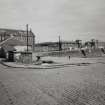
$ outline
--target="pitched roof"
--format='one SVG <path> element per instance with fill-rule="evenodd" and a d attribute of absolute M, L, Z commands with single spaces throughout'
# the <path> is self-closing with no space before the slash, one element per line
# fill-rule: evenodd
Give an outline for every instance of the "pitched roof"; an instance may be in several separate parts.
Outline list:
<path fill-rule="evenodd" d="M 0 28 L 0 33 L 4 33 L 16 35 L 25 35 L 26 36 L 27 35 L 27 31 L 26 30 L 23 30 L 11 29 Z M 34 33 L 32 31 L 28 31 L 29 32 L 29 36 L 34 36 Z"/>

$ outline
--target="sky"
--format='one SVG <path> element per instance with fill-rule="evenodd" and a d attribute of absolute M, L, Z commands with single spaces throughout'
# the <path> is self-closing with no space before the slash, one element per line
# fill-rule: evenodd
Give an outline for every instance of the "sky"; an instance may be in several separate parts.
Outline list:
<path fill-rule="evenodd" d="M 65 40 L 69 41 L 73 40 L 80 39 L 84 41 L 92 39 L 92 38 L 101 40 L 105 41 L 105 0 L 0 0 L 0 28 L 20 29 L 26 30 L 26 24 L 29 24 L 29 26 L 32 30 L 34 33 L 36 37 L 36 42 L 55 41 L 59 40 L 58 39 L 58 36 L 61 36 L 61 40 Z"/>

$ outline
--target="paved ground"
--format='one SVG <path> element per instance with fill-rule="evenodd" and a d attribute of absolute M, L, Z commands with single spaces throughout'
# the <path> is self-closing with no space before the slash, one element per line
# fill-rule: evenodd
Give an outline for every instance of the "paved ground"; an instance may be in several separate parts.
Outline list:
<path fill-rule="evenodd" d="M 41 61 L 40 61 L 35 63 L 35 62 L 32 64 L 25 64 L 17 62 L 2 62 L 2 64 L 9 67 L 17 68 L 21 68 L 36 69 L 49 69 L 60 68 L 73 65 L 86 65 L 95 63 L 99 62 L 97 60 L 97 58 L 90 58 L 92 59 L 88 58 L 84 58 L 70 57 L 72 58 L 64 57 L 42 57 L 41 60 Z M 46 61 L 49 62 L 47 61 L 51 62 L 50 61 L 54 63 L 49 63 L 50 64 L 46 63 L 42 63 L 41 65 L 41 62 L 42 61 Z"/>
<path fill-rule="evenodd" d="M 104 57 L 100 58 L 101 57 L 97 58 L 88 58 L 87 60 L 88 64 L 89 62 L 93 62 L 92 64 L 86 65 L 79 65 L 81 66 L 72 65 L 68 67 L 59 68 L 53 69 L 28 69 L 10 68 L 6 67 L 0 64 L 0 105 L 105 105 L 105 59 Z M 78 61 L 81 60 L 78 57 Z"/>

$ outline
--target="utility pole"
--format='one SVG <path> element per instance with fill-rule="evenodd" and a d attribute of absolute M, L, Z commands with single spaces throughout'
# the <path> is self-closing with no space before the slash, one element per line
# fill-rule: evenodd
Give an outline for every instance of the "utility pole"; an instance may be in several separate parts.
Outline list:
<path fill-rule="evenodd" d="M 6 32 L 4 32 L 4 41 L 6 38 Z"/>
<path fill-rule="evenodd" d="M 61 40 L 59 35 L 59 51 L 63 50 L 62 49 Z"/>
<path fill-rule="evenodd" d="M 30 35 L 32 35 L 32 49 L 34 53 L 35 47 L 35 35 L 33 33 L 31 27 L 30 29 Z"/>
<path fill-rule="evenodd" d="M 35 48 L 36 40 L 36 35 L 34 35 L 33 44 L 34 42 L 34 50 L 35 52 Z"/>
<path fill-rule="evenodd" d="M 2 39 L 3 35 L 1 33 L 1 41 L 2 43 Z"/>
<path fill-rule="evenodd" d="M 28 51 L 28 24 L 26 25 L 27 37 L 27 53 Z"/>

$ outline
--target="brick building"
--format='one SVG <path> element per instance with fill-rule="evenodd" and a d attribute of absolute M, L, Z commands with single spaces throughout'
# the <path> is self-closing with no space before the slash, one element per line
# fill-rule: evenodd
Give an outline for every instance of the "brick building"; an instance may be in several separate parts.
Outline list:
<path fill-rule="evenodd" d="M 25 47 L 27 44 L 27 31 L 22 30 L 8 29 L 2 29 L 1 27 L 0 32 L 0 42 L 2 42 L 10 38 L 10 37 L 14 37 L 15 39 L 20 41 L 23 42 L 24 42 Z M 32 49 L 33 50 L 34 50 L 34 46 L 35 42 L 34 43 L 35 37 L 35 36 L 33 32 L 32 31 L 28 31 L 28 47 L 29 45 Z"/>

